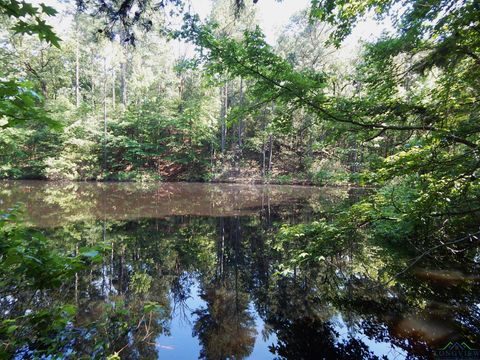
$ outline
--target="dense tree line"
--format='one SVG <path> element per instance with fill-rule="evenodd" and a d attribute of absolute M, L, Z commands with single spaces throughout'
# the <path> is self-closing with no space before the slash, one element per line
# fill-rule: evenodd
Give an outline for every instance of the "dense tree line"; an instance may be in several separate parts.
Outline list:
<path fill-rule="evenodd" d="M 35 102 L 43 101 L 45 111 L 37 122 L 24 122 L 19 126 L 3 130 L 0 146 L 2 150 L 0 176 L 4 178 L 30 178 L 88 180 L 145 180 L 152 179 L 201 181 L 216 180 L 228 181 L 346 183 L 360 168 L 360 146 L 350 139 L 340 140 L 333 146 L 323 142 L 328 130 L 314 121 L 312 115 L 300 109 L 290 109 L 286 112 L 295 118 L 288 128 L 279 124 L 285 116 L 285 108 L 273 99 L 256 103 L 250 94 L 253 83 L 243 77 L 203 71 L 185 54 L 174 55 L 178 50 L 179 33 L 172 30 L 169 17 L 161 12 L 149 13 L 149 28 L 134 22 L 124 26 L 109 21 L 109 37 L 105 36 L 105 23 L 80 6 L 71 4 L 62 14 L 68 21 L 61 40 L 46 42 L 34 36 L 19 36 L 13 19 L 3 18 L 1 64 L 3 73 L 28 85 Z M 323 24 L 310 24 L 307 20 L 307 12 L 292 18 L 290 29 L 279 38 L 278 50 L 291 60 L 294 66 L 310 71 L 328 68 L 332 71 L 339 58 L 327 57 L 327 48 L 317 47 L 317 43 L 325 40 L 328 32 Z M 254 31 L 258 23 L 253 4 L 246 4 L 239 10 L 229 1 L 215 1 L 208 21 L 215 23 L 226 17 L 232 20 L 214 30 L 216 37 L 241 39 L 244 31 Z M 348 89 L 340 73 L 334 86 Z M 54 129 L 45 119 L 58 125 Z M 308 45 L 314 51 L 306 53 Z"/>

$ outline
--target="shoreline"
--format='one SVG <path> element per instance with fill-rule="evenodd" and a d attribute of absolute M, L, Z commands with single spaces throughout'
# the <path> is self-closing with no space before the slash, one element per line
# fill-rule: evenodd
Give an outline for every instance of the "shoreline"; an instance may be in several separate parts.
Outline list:
<path fill-rule="evenodd" d="M 360 185 L 352 183 L 346 184 L 334 184 L 336 183 L 328 184 L 314 184 L 313 182 L 305 181 L 294 181 L 290 182 L 272 181 L 267 181 L 263 182 L 258 180 L 251 181 L 233 180 L 192 181 L 185 180 L 177 181 L 164 181 L 158 180 L 146 181 L 124 180 L 80 180 L 58 179 L 37 179 L 27 178 L 11 179 L 5 178 L 0 180 L 0 182 L 36 182 L 60 184 L 65 183 L 88 183 L 109 184 L 107 183 L 116 184 L 172 184 L 179 183 L 188 184 L 223 185 L 221 184 L 230 185 L 243 185 L 266 186 L 272 185 L 277 186 L 317 187 L 318 188 L 370 188 L 373 186 L 365 185 Z"/>

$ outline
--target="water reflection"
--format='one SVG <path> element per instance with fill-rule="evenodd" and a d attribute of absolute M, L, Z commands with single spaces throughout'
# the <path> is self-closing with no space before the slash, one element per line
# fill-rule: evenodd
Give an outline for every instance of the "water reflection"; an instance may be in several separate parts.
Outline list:
<path fill-rule="evenodd" d="M 227 184 L 179 183 L 142 184 L 138 183 L 101 183 L 26 181 L 0 181 L 0 194 L 1 198 L 0 209 L 7 209 L 19 202 L 25 204 L 28 216 L 34 225 L 45 227 L 62 225 L 67 222 L 98 219 L 117 220 L 148 219 L 187 215 L 218 217 L 255 214 L 259 211 L 270 212 L 272 207 L 284 204 L 293 214 L 298 206 L 304 207 L 306 202 L 310 202 L 314 205 L 320 203 L 325 205 L 337 201 L 339 196 L 345 196 L 345 192 L 337 189 L 322 189 L 304 186 L 254 185 Z"/>
<path fill-rule="evenodd" d="M 279 265 L 289 260 L 288 255 L 277 246 L 279 229 L 282 225 L 314 220 L 318 213 L 328 212 L 334 205 L 358 195 L 348 190 L 298 187 L 279 187 L 184 184 L 166 184 L 145 187 L 129 184 L 46 184 L 39 182 L 10 182 L 1 184 L 2 206 L 7 207 L 19 200 L 25 203 L 32 226 L 37 226 L 65 252 L 75 253 L 82 247 L 100 243 L 109 244 L 109 254 L 87 271 L 77 274 L 73 283 L 62 284 L 60 290 L 15 294 L 19 299 L 13 308 L 8 304 L 7 295 L 1 290 L 0 307 L 22 315 L 27 309 L 47 307 L 57 303 L 73 303 L 79 308 L 74 324 L 68 324 L 62 332 L 63 351 L 73 359 L 85 355 L 101 358 L 103 354 L 117 352 L 125 359 L 320 359 L 432 358 L 432 350 L 458 338 L 476 344 L 480 327 L 478 276 L 471 270 L 476 251 L 469 252 L 460 263 L 443 256 L 441 262 L 428 258 L 387 286 L 385 280 L 398 273 L 410 255 L 403 244 L 361 243 L 325 243 L 325 260 L 285 273 L 279 273 Z"/>

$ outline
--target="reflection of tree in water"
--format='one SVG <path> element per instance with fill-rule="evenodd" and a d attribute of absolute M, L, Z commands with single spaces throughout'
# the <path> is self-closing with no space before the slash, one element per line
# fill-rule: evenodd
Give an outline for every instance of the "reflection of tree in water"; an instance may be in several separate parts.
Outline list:
<path fill-rule="evenodd" d="M 108 227 L 109 239 L 115 243 L 115 256 L 113 260 L 113 285 L 123 293 L 128 293 L 131 273 L 145 272 L 153 278 L 149 299 L 154 299 L 174 311 L 176 316 L 187 315 L 192 311 L 185 307 L 192 283 L 192 274 L 198 274 L 205 308 L 195 310 L 194 334 L 198 336 L 202 347 L 201 356 L 206 359 L 245 358 L 253 350 L 255 335 L 253 314 L 249 309 L 249 301 L 253 302 L 258 313 L 265 323 L 269 333 L 278 339 L 271 349 L 277 357 L 287 359 L 347 359 L 374 358 L 365 339 L 393 344 L 408 353 L 411 358 L 423 358 L 429 354 L 429 348 L 440 344 L 424 341 L 434 321 L 455 321 L 459 334 L 466 339 L 469 334 L 477 334 L 480 327 L 478 312 L 474 310 L 478 295 L 473 276 L 463 278 L 459 275 L 429 272 L 419 281 L 418 276 L 410 273 L 398 279 L 394 286 L 381 286 L 382 282 L 399 272 L 405 265 L 405 260 L 413 257 L 402 244 L 353 242 L 344 243 L 329 241 L 322 243 L 321 254 L 326 260 L 294 266 L 291 274 L 274 275 L 280 262 L 288 262 L 292 254 L 308 245 L 299 241 L 288 243 L 287 251 L 274 249 L 280 224 L 299 221 L 300 217 L 288 218 L 293 210 L 283 213 L 267 206 L 260 216 L 252 217 L 198 218 L 178 217 L 163 221 L 159 220 L 112 224 Z M 418 264 L 428 268 L 461 268 L 460 264 L 446 264 L 447 254 L 441 264 L 433 260 Z M 339 328 L 334 319 L 340 315 L 350 336 L 338 336 Z M 90 299 L 100 298 L 99 288 L 90 286 L 87 293 Z M 146 348 L 141 350 L 141 355 L 154 354 Z M 94 271 L 93 275 L 105 276 L 104 272 Z M 171 296 L 172 304 L 168 305 L 167 293 Z"/>
<path fill-rule="evenodd" d="M 216 260 L 209 272 L 202 274 L 203 293 L 202 298 L 207 304 L 206 308 L 200 309 L 195 312 L 198 318 L 195 324 L 194 335 L 198 336 L 203 348 L 201 354 L 202 358 L 211 359 L 240 358 L 248 355 L 247 349 L 250 342 L 253 350 L 254 340 L 253 319 L 248 311 L 248 293 L 251 297 L 259 314 L 265 322 L 267 329 L 264 335 L 275 334 L 278 342 L 270 347 L 271 352 L 280 358 L 289 359 L 365 359 L 377 359 L 360 336 L 339 337 L 338 329 L 332 320 L 341 308 L 347 308 L 348 298 L 353 294 L 349 285 L 351 266 L 350 261 L 354 249 L 336 244 L 326 244 L 325 250 L 329 252 L 327 261 L 322 268 L 318 266 L 297 268 L 289 276 L 272 276 L 279 261 L 285 259 L 285 254 L 280 254 L 273 249 L 267 235 L 272 228 L 285 221 L 276 214 L 266 212 L 269 216 L 245 219 L 236 217 L 218 219 L 217 225 Z M 381 324 L 381 319 L 375 319 L 372 323 Z M 360 324 L 355 317 L 353 326 Z M 245 347 L 244 351 L 239 347 L 239 343 Z M 251 321 L 252 331 L 248 328 Z"/>
<path fill-rule="evenodd" d="M 241 220 L 238 216 L 230 218 L 219 218 L 217 222 L 218 233 L 216 251 L 215 271 L 211 275 L 211 279 L 207 274 L 203 274 L 202 289 L 201 297 L 207 304 L 206 308 L 197 309 L 194 313 L 197 317 L 194 328 L 194 335 L 198 336 L 202 346 L 201 358 L 218 360 L 230 358 L 239 359 L 247 357 L 253 350 L 256 334 L 254 317 L 249 308 L 249 296 L 244 290 L 244 286 L 240 275 L 248 276 L 244 270 L 245 252 L 243 240 Z"/>
<path fill-rule="evenodd" d="M 402 358 L 407 355 L 411 359 L 429 359 L 432 355 L 432 350 L 443 346 L 449 341 L 466 341 L 471 344 L 478 343 L 479 313 L 475 304 L 478 299 L 478 293 L 471 276 L 464 280 L 459 276 L 455 287 L 451 284 L 435 284 L 419 281 L 418 277 L 412 274 L 397 280 L 397 285 L 388 287 L 382 284 L 381 280 L 360 272 L 357 267 L 335 262 L 336 267 L 320 266 L 313 267 L 304 266 L 293 274 L 282 276 L 272 281 L 268 288 L 261 314 L 271 333 L 275 334 L 278 343 L 270 348 L 279 358 L 292 359 L 313 359 L 376 358 L 369 351 L 376 349 L 370 345 L 374 342 L 384 342 L 383 348 L 391 355 L 398 355 L 398 350 L 403 350 Z M 337 337 L 342 327 L 348 335 Z M 334 281 L 326 282 L 325 279 L 335 277 Z M 341 326 L 337 325 L 336 319 L 341 322 Z M 451 273 L 450 281 L 455 276 Z M 387 343 L 392 346 L 388 350 Z M 355 253 L 349 252 L 349 256 Z"/>
<path fill-rule="evenodd" d="M 358 336 L 341 336 L 340 331 L 335 319 L 337 311 L 331 300 L 334 298 L 330 284 L 324 284 L 317 282 L 319 271 L 306 271 L 300 274 L 295 274 L 291 277 L 283 277 L 273 278 L 268 290 L 268 294 L 264 295 L 266 302 L 262 304 L 261 315 L 266 324 L 265 335 L 275 335 L 277 341 L 270 346 L 270 351 L 279 359 L 379 359 L 370 350 L 368 345 Z"/>
<path fill-rule="evenodd" d="M 154 359 L 158 357 L 155 339 L 161 334 L 169 334 L 170 317 L 192 312 L 185 306 L 193 280 L 189 272 L 201 268 L 198 256 L 208 262 L 208 233 L 213 229 L 209 221 L 174 218 L 166 220 L 152 220 L 129 222 L 82 222 L 48 230 L 48 236 L 67 252 L 97 243 L 101 240 L 111 247 L 100 263 L 92 263 L 88 270 L 76 274 L 73 284 L 66 284 L 62 289 L 62 294 L 52 293 L 54 299 L 61 296 L 62 300 L 76 305 L 78 312 L 70 333 L 64 331 L 62 335 L 67 340 L 67 336 L 72 336 L 71 347 L 78 356 L 89 355 L 100 358 L 118 351 L 122 359 Z M 42 298 L 45 303 L 47 294 Z"/>
<path fill-rule="evenodd" d="M 245 241 L 255 244 L 246 256 L 250 262 L 242 272 L 253 277 L 245 280 L 256 309 L 266 324 L 265 335 L 274 334 L 278 341 L 270 348 L 279 358 L 290 359 L 353 359 L 376 358 L 372 351 L 378 351 L 371 343 L 382 342 L 384 350 L 397 355 L 399 350 L 412 359 L 425 359 L 432 356 L 432 350 L 446 344 L 450 340 L 465 340 L 472 345 L 478 343 L 479 324 L 478 299 L 478 276 L 455 271 L 431 271 L 421 279 L 418 272 L 411 271 L 396 278 L 393 284 L 384 284 L 403 269 L 415 255 L 402 244 L 372 238 L 372 242 L 351 240 L 344 243 L 330 239 L 319 246 L 319 261 L 292 264 L 291 272 L 272 276 L 280 262 L 288 265 L 292 256 L 308 249 L 308 243 L 302 243 L 302 234 L 297 240 L 290 238 L 280 252 L 274 250 L 278 232 L 261 237 L 258 232 L 249 232 L 244 227 Z M 464 264 L 446 262 L 453 257 L 446 251 L 439 259 L 432 257 L 416 264 L 430 269 L 445 269 L 466 268 Z M 476 253 L 465 254 L 463 262 L 472 261 Z M 341 326 L 349 336 L 339 334 Z M 274 217 L 273 226 L 279 220 Z"/>
<path fill-rule="evenodd" d="M 478 312 L 479 280 L 475 274 L 434 269 L 462 269 L 462 263 L 448 264 L 449 255 L 446 249 L 440 262 L 433 258 L 417 263 L 428 270 L 406 273 L 388 286 L 381 285 L 403 269 L 414 256 L 404 245 L 375 239 L 375 243 L 353 241 L 344 243 L 325 238 L 323 242 L 316 240 L 322 260 L 309 263 L 294 264 L 290 273 L 275 274 L 280 263 L 288 264 L 293 257 L 309 245 L 301 236 L 278 248 L 278 229 L 285 223 L 298 223 L 302 218 L 293 206 L 287 210 L 270 206 L 265 200 L 265 207 L 257 216 L 216 218 L 208 217 L 176 217 L 153 220 L 77 223 L 49 230 L 45 233 L 59 248 L 64 247 L 66 253 L 73 253 L 82 247 L 94 245 L 105 235 L 112 249 L 104 259 L 76 277 L 75 283 L 65 284 L 61 295 L 44 293 L 33 297 L 31 293 L 18 294 L 19 302 L 27 304 L 32 299 L 30 307 L 55 301 L 77 304 L 78 310 L 73 337 L 79 355 L 93 352 L 95 346 L 103 342 L 107 353 L 121 350 L 122 358 L 156 358 L 155 338 L 160 334 L 169 335 L 168 324 L 172 316 L 189 321 L 192 310 L 186 304 L 192 290 L 198 279 L 205 307 L 194 311 L 193 333 L 198 336 L 202 347 L 201 356 L 206 359 L 246 358 L 253 352 L 256 334 L 252 303 L 265 324 L 265 334 L 273 334 L 276 338 L 270 349 L 279 359 L 373 359 L 371 340 L 396 345 L 412 358 L 427 358 L 431 350 L 444 342 L 437 330 L 449 327 L 460 337 L 474 343 L 480 331 L 480 316 Z M 475 249 L 463 253 L 462 262 L 471 266 L 475 257 Z M 144 307 L 150 302 L 160 304 L 160 310 L 146 315 Z M 336 320 L 342 318 L 349 336 L 342 335 Z M 431 329 L 435 325 L 437 339 L 425 341 L 425 336 L 433 336 Z M 21 316 L 27 305 L 15 310 Z"/>
<path fill-rule="evenodd" d="M 309 317 L 304 317 L 299 319 L 277 318 L 273 318 L 269 319 L 269 325 L 275 329 L 275 333 L 277 337 L 277 343 L 271 346 L 271 351 L 282 359 L 380 359 L 371 353 L 368 346 L 360 340 L 354 337 L 349 337 L 347 340 L 337 341 L 339 334 L 335 329 L 331 322 Z"/>
<path fill-rule="evenodd" d="M 190 290 L 194 283 L 194 279 L 192 277 L 189 273 L 182 273 L 178 278 L 174 278 L 171 283 L 170 292 L 172 300 L 173 306 L 171 316 L 179 318 L 181 323 L 186 326 L 191 325 L 190 320 L 190 314 L 192 310 L 187 303 L 188 299 L 191 297 Z"/>
<path fill-rule="evenodd" d="M 201 297 L 207 304 L 206 308 L 196 310 L 194 313 L 198 316 L 194 326 L 194 335 L 199 337 L 202 348 L 200 356 L 205 359 L 211 360 L 234 359 L 242 359 L 250 355 L 254 348 L 256 334 L 254 318 L 248 308 L 248 296 L 244 293 L 237 293 L 222 286 L 218 287 L 214 285 L 209 287 L 202 293 Z"/>

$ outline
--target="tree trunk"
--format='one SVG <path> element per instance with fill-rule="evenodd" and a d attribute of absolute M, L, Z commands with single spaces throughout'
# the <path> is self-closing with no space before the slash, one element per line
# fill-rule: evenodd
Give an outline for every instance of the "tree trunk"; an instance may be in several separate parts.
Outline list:
<path fill-rule="evenodd" d="M 103 105 L 104 109 L 103 109 L 104 131 L 104 137 L 103 141 L 104 153 L 104 172 L 106 172 L 107 168 L 107 148 L 106 150 L 107 142 L 107 73 L 106 58 L 104 58 L 104 74 L 103 101 Z"/>
<path fill-rule="evenodd" d="M 273 139 L 273 135 L 271 132 L 269 135 L 269 155 L 268 168 L 268 172 L 270 173 L 272 169 L 272 157 Z"/>
<path fill-rule="evenodd" d="M 121 63 L 120 68 L 121 75 L 120 83 L 121 101 L 124 106 L 127 106 L 127 84 L 126 77 L 127 69 L 127 65 L 126 61 L 125 61 Z"/>
<path fill-rule="evenodd" d="M 266 174 L 266 158 L 265 139 L 265 135 L 266 121 L 265 116 L 266 118 L 266 113 L 265 110 L 262 119 L 262 178 L 264 178 Z"/>
<path fill-rule="evenodd" d="M 112 110 L 115 110 L 116 104 L 116 76 L 115 69 L 113 69 L 112 72 Z"/>
<path fill-rule="evenodd" d="M 219 230 L 220 236 L 217 253 L 217 277 L 219 278 L 223 278 L 224 272 L 224 266 L 225 244 L 225 219 L 224 217 L 220 217 L 219 222 L 220 232 Z"/>
<path fill-rule="evenodd" d="M 238 119 L 237 128 L 237 144 L 235 154 L 235 167 L 237 172 L 240 173 L 240 164 L 242 156 L 242 139 L 243 123 L 243 119 L 241 115 Z M 244 98 L 243 89 L 243 78 L 240 78 L 240 84 L 239 94 L 240 96 L 239 103 L 241 110 L 243 107 Z M 235 141 L 235 138 L 231 140 Z"/>
<path fill-rule="evenodd" d="M 242 143 L 242 138 L 243 124 L 243 120 L 241 116 L 240 117 L 238 121 L 238 146 L 241 151 Z M 240 78 L 240 107 L 243 107 L 244 98 L 243 89 L 243 78 Z"/>
<path fill-rule="evenodd" d="M 45 99 L 47 99 L 48 95 L 47 86 L 47 82 L 43 79 L 37 74 L 37 76 L 40 81 L 41 87 L 41 91 L 44 98 Z M 41 63 L 40 61 L 41 66 L 41 70 L 43 70 L 46 65 L 45 61 L 44 60 L 44 54 L 43 50 L 40 51 Z"/>
<path fill-rule="evenodd" d="M 75 91 L 76 107 L 77 109 L 80 105 L 80 93 L 79 74 L 79 52 L 78 35 L 78 31 L 77 33 L 76 48 L 75 55 L 75 59 L 76 63 L 75 68 Z"/>
<path fill-rule="evenodd" d="M 95 104 L 96 106 L 95 99 L 95 66 L 94 57 L 92 53 L 91 58 L 91 74 L 92 72 L 91 81 L 91 95 L 92 109 L 95 109 Z"/>
<path fill-rule="evenodd" d="M 273 135 L 270 131 L 269 133 L 269 153 L 268 168 L 268 172 L 270 173 L 272 169 L 272 158 L 273 140 Z M 272 110 L 271 108 L 272 113 L 272 117 L 273 119 L 275 112 L 275 104 L 276 103 L 272 102 Z M 274 119 L 270 120 L 272 121 Z"/>
<path fill-rule="evenodd" d="M 228 84 L 225 84 L 223 91 L 222 107 L 221 116 L 221 148 L 222 156 L 225 154 L 226 146 L 227 129 L 226 120 L 228 109 Z"/>

